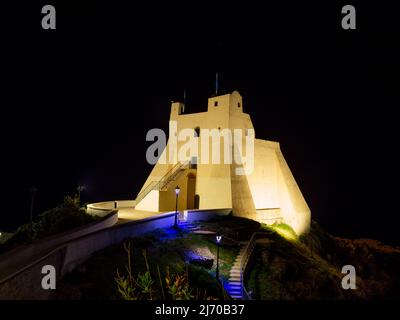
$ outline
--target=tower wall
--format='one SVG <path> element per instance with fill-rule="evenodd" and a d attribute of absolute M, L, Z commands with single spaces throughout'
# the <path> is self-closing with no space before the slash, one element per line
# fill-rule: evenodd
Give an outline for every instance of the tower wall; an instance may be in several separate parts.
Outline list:
<path fill-rule="evenodd" d="M 307 231 L 310 223 L 310 211 L 292 174 L 285 160 L 277 142 L 254 139 L 254 171 L 247 175 L 237 175 L 234 169 L 241 168 L 235 163 L 224 163 L 224 137 L 219 138 L 221 160 L 219 164 L 212 163 L 211 157 L 216 141 L 209 140 L 208 153 L 210 157 L 207 164 L 202 158 L 205 139 L 204 134 L 206 129 L 213 129 L 219 132 L 225 129 L 241 129 L 244 158 L 246 158 L 246 136 L 249 130 L 253 128 L 250 116 L 243 112 L 242 98 L 237 91 L 233 93 L 208 99 L 208 111 L 194 114 L 183 114 L 184 105 L 180 103 L 172 103 L 170 121 L 176 121 L 176 133 L 171 131 L 166 148 L 162 153 L 171 164 L 161 164 L 160 161 L 156 164 L 141 191 L 153 181 L 159 181 L 174 165 L 178 159 L 172 156 L 179 151 L 183 157 L 179 160 L 192 161 L 197 158 L 197 168 L 194 173 L 195 179 L 190 185 L 188 174 L 180 176 L 169 191 L 152 192 L 137 205 L 137 209 L 157 211 L 166 211 L 174 209 L 175 201 L 174 187 L 176 183 L 181 189 L 178 208 L 182 210 L 194 205 L 193 195 L 197 195 L 199 202 L 199 209 L 211 209 L 232 208 L 234 215 L 250 218 L 261 222 L 276 221 L 282 221 L 288 223 L 299 234 Z M 191 153 L 182 151 L 188 143 L 188 137 L 183 137 L 183 141 L 179 141 L 180 133 L 185 129 L 192 129 L 191 137 L 199 147 Z M 197 128 L 201 132 L 199 137 L 192 136 Z M 232 139 L 231 143 L 241 143 Z"/>

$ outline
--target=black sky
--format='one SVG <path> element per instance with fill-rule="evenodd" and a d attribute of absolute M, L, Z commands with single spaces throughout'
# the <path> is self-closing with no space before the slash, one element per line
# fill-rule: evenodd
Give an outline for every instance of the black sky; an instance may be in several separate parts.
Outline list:
<path fill-rule="evenodd" d="M 258 138 L 279 141 L 286 159 L 312 211 L 313 218 L 334 234 L 351 237 L 371 237 L 400 245 L 397 233 L 398 212 L 397 203 L 397 109 L 399 105 L 399 13 L 388 4 L 380 2 L 378 15 L 376 5 L 355 4 L 357 11 L 357 30 L 345 31 L 340 27 L 342 2 L 327 4 L 292 2 L 207 5 L 203 3 L 149 3 L 128 6 L 117 2 L 53 2 L 57 11 L 57 30 L 41 30 L 41 8 L 44 3 L 29 1 L 2 7 L 1 49 L 2 75 L 1 105 L 3 114 L 1 132 L 3 152 L 3 205 L 0 217 L 0 228 L 12 228 L 27 221 L 29 212 L 29 187 L 34 184 L 39 189 L 36 213 L 60 203 L 64 195 L 72 193 L 79 182 L 89 187 L 84 196 L 86 201 L 134 198 L 151 169 L 145 159 L 147 130 L 157 127 L 167 129 L 171 100 L 180 100 L 186 88 L 188 112 L 206 111 L 207 97 L 213 95 L 215 71 L 219 71 L 221 94 L 237 90 L 243 95 L 245 112 L 250 113 Z"/>

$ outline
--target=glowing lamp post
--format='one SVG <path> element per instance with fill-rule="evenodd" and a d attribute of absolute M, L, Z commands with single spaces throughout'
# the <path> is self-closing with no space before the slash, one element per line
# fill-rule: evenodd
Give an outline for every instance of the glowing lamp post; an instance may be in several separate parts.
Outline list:
<path fill-rule="evenodd" d="M 177 212 L 178 206 L 178 198 L 180 190 L 179 186 L 176 186 L 175 190 L 176 198 L 176 205 L 175 216 L 175 220 L 174 227 L 177 228 L 178 228 L 178 210 Z"/>
<path fill-rule="evenodd" d="M 79 206 L 81 203 L 81 193 L 86 190 L 86 186 L 84 185 L 78 185 L 77 189 L 78 193 Z"/>
<path fill-rule="evenodd" d="M 217 257 L 216 274 L 216 278 L 219 282 L 219 252 L 220 244 L 222 237 L 221 235 L 217 236 L 216 235 L 217 247 Z"/>

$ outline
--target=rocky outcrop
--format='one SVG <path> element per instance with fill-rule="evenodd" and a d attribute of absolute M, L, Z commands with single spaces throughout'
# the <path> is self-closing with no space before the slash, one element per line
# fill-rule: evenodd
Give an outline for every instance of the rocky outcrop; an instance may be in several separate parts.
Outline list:
<path fill-rule="evenodd" d="M 375 240 L 367 239 L 359 239 L 353 240 L 334 237 L 323 230 L 314 222 L 310 233 L 297 241 L 288 241 L 274 233 L 270 235 L 271 241 L 258 246 L 254 262 L 247 280 L 247 285 L 253 292 L 255 298 L 260 299 L 365 299 L 395 299 L 400 297 L 400 276 L 398 272 L 400 268 L 400 248 L 389 246 Z M 346 289 L 342 288 L 342 280 L 345 274 L 340 273 L 344 265 L 353 265 L 356 271 L 356 290 Z"/>

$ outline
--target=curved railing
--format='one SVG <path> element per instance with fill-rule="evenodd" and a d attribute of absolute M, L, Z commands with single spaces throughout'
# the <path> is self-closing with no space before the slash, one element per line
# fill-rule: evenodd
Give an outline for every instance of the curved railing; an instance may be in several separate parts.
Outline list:
<path fill-rule="evenodd" d="M 78 265 L 88 258 L 91 254 L 111 245 L 118 243 L 128 238 L 138 236 L 150 231 L 160 228 L 168 228 L 174 226 L 174 220 L 175 212 L 170 212 L 123 224 L 110 226 L 110 227 L 66 241 L 55 246 L 23 267 L 16 270 L 0 280 L 0 299 L 48 299 L 51 290 L 43 290 L 39 280 L 38 285 L 33 286 L 32 284 L 41 274 L 41 269 L 43 265 L 53 265 L 56 270 L 57 276 L 61 278 L 66 274 L 70 272 Z"/>
<path fill-rule="evenodd" d="M 113 226 L 117 223 L 118 219 L 117 211 L 112 210 L 100 220 L 51 236 L 38 240 L 30 244 L 19 246 L 7 252 L 0 256 L 0 284 L 10 278 L 24 270 L 33 261 L 40 258 L 53 248 L 61 244 L 84 236 Z"/>
<path fill-rule="evenodd" d="M 115 200 L 113 201 L 108 201 L 93 203 L 88 204 L 86 209 L 88 214 L 99 216 L 104 216 L 108 214 L 112 211 L 116 210 L 120 208 L 134 208 L 136 204 L 136 200 Z"/>

